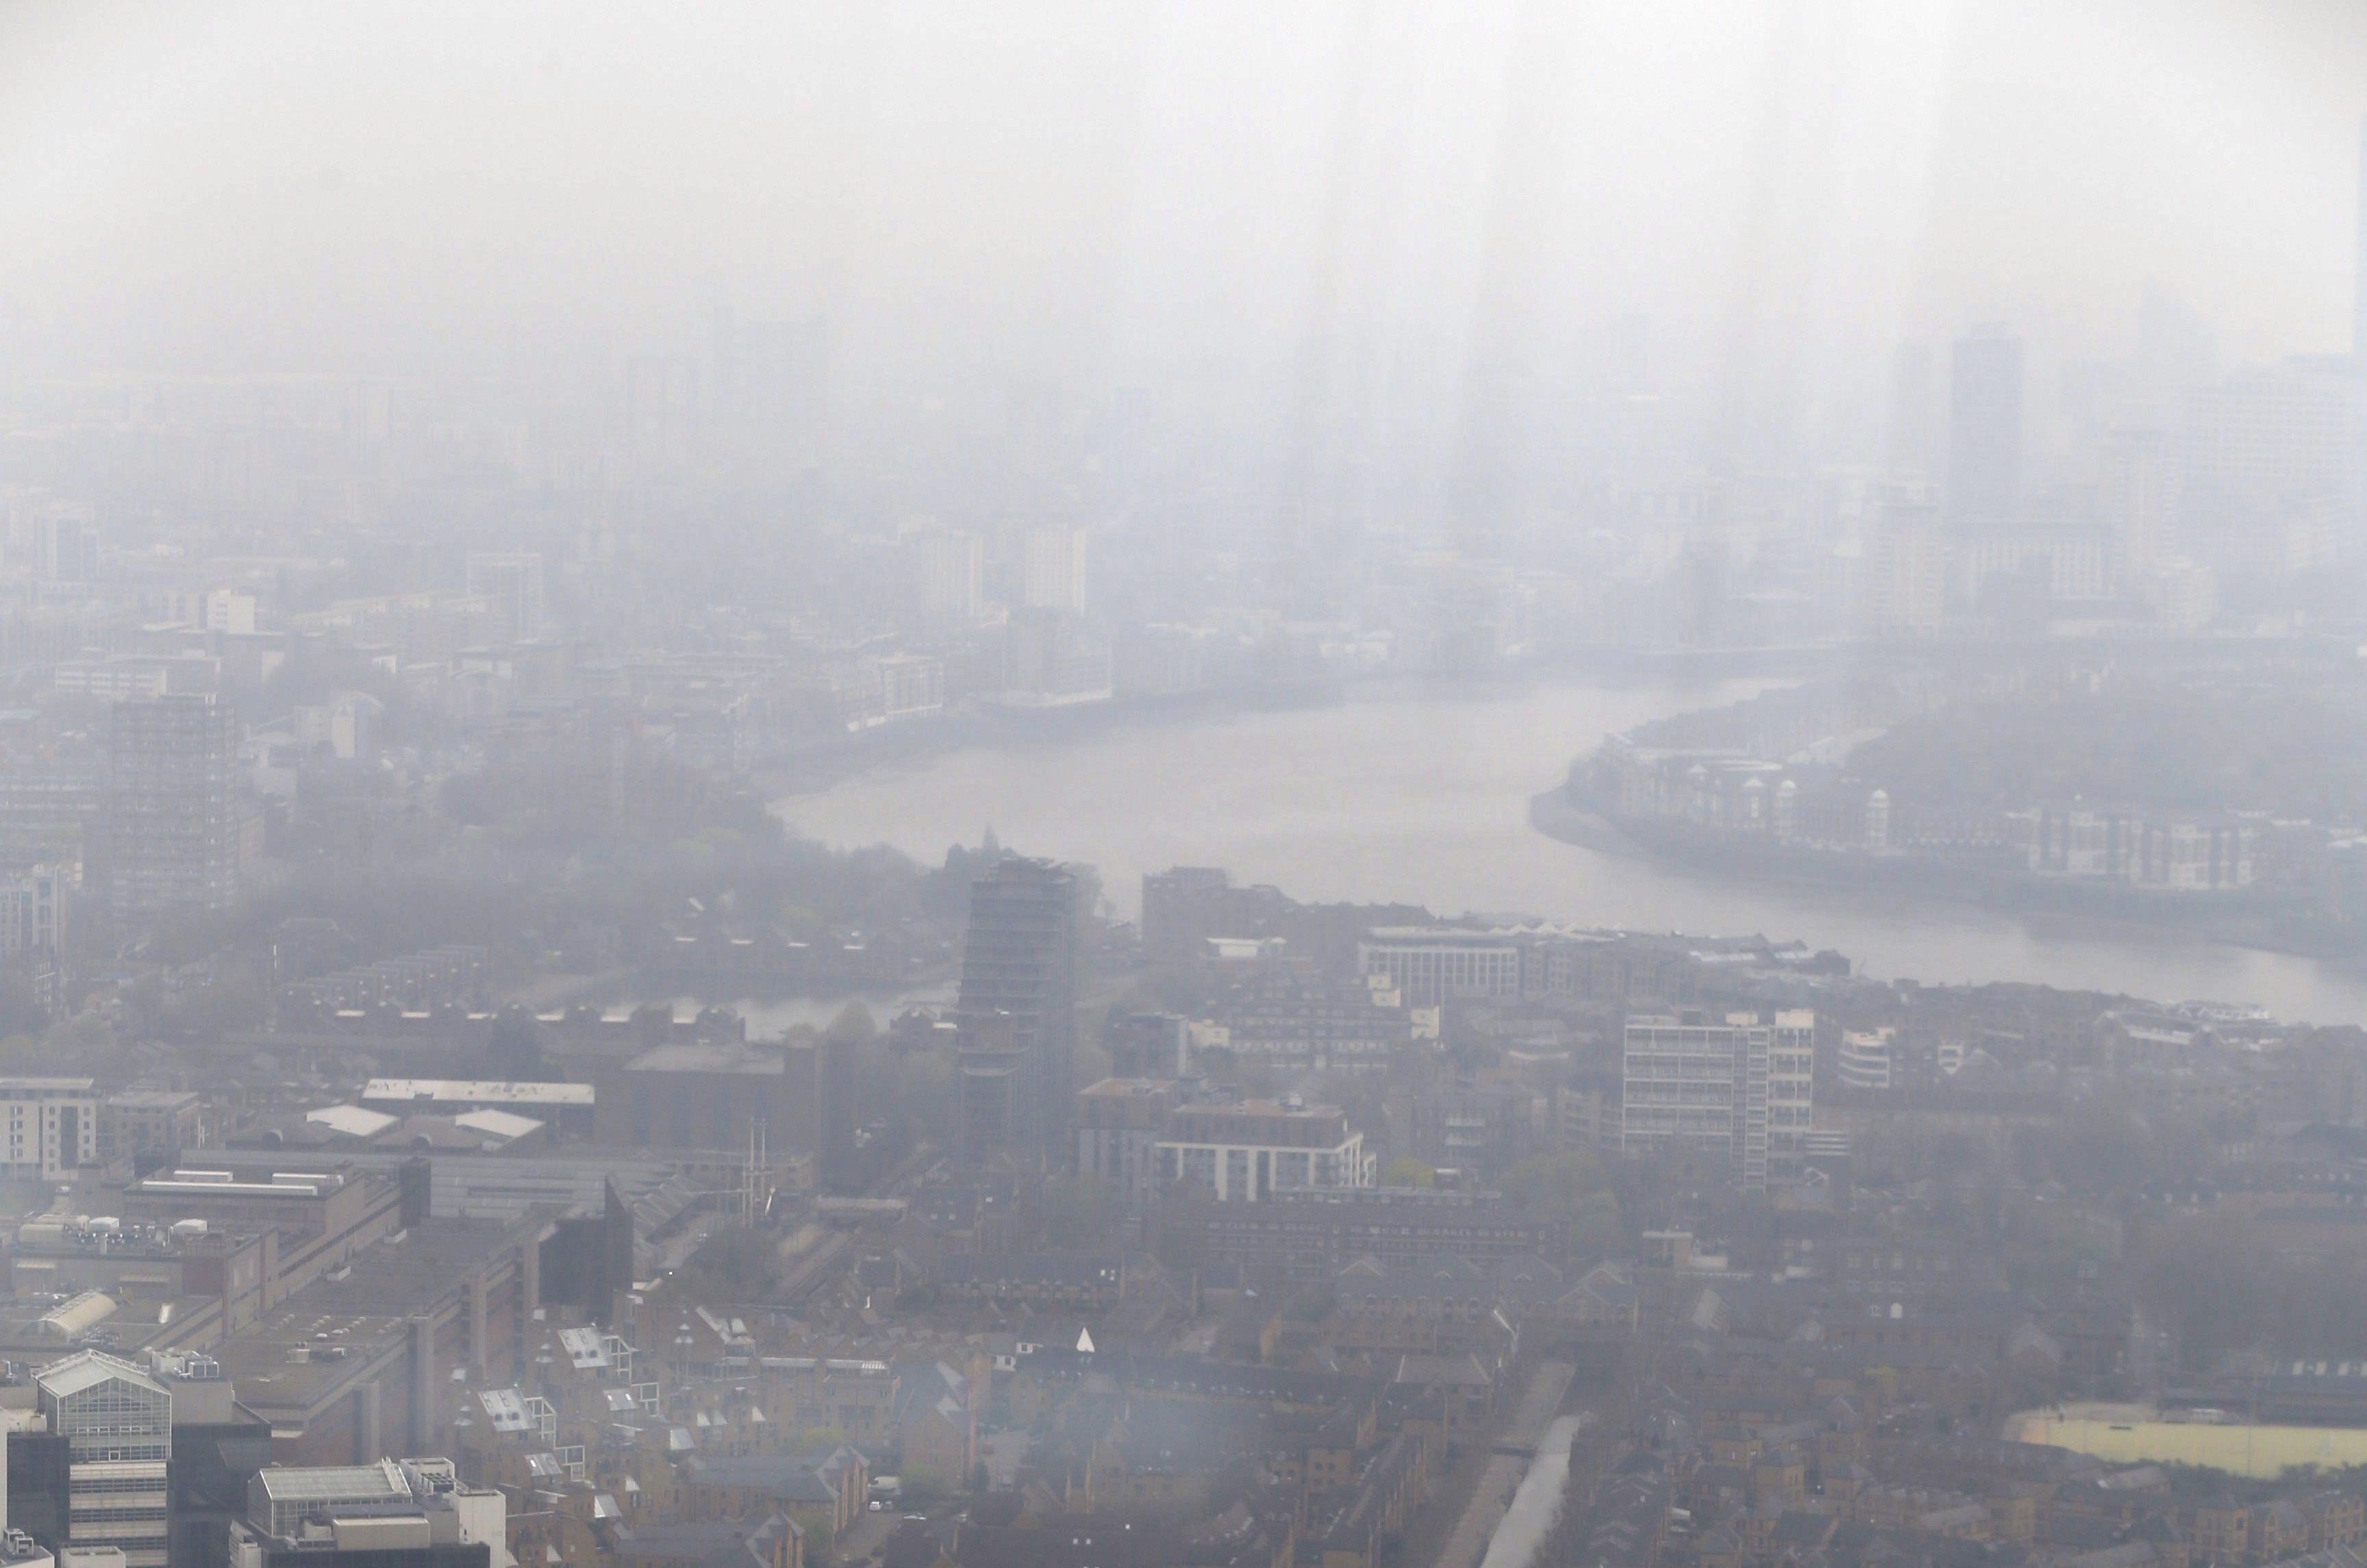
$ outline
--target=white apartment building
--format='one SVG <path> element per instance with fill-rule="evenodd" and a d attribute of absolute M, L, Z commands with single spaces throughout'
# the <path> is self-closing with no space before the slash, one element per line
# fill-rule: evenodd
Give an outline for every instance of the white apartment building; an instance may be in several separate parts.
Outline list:
<path fill-rule="evenodd" d="M 55 1180 L 97 1157 L 98 1100 L 92 1077 L 25 1077 L 0 1078 L 0 1122 L 6 1128 L 6 1173 L 12 1177 Z"/>
<path fill-rule="evenodd" d="M 1362 1134 L 1348 1125 L 1345 1111 L 1336 1106 L 1301 1106 L 1286 1102 L 1251 1100 L 1230 1104 L 1182 1105 L 1171 1112 L 1165 1134 L 1156 1145 L 1160 1187 L 1188 1177 L 1207 1186 L 1220 1201 L 1256 1201 L 1297 1191 L 1371 1188 L 1377 1183 L 1377 1156 L 1365 1150 Z"/>
<path fill-rule="evenodd" d="M 1799 1170 L 1813 1122 L 1814 1012 L 1784 1010 L 1767 1019 L 1752 1013 L 1732 1013 L 1715 1022 L 1704 1013 L 1690 1010 L 1680 1015 L 1637 1015 L 1627 1020 L 1625 1036 L 1620 1147 L 1630 1156 L 1677 1144 L 1724 1153 L 1733 1180 L 1747 1190 L 1763 1189 L 1769 1178 Z"/>
<path fill-rule="evenodd" d="M 1435 1007 L 1452 994 L 1515 998 L 1521 993 L 1521 947 L 1515 939 L 1499 932 L 1455 928 L 1386 927 L 1374 929 L 1358 944 L 1360 972 L 1366 976 L 1383 975 L 1410 1008 Z"/>

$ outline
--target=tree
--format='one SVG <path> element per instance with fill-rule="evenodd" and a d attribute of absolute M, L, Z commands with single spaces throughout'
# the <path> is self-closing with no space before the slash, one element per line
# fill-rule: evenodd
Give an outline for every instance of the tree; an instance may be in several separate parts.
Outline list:
<path fill-rule="evenodd" d="M 924 1513 L 948 1500 L 953 1492 L 944 1478 L 928 1468 L 906 1465 L 900 1475 L 900 1497 L 911 1510 Z"/>
<path fill-rule="evenodd" d="M 1625 1234 L 1616 1201 L 1600 1161 L 1584 1151 L 1571 1150 L 1523 1161 L 1506 1173 L 1501 1184 L 1506 1195 L 1523 1208 L 1533 1218 L 1554 1228 L 1575 1256 L 1611 1250 Z"/>
<path fill-rule="evenodd" d="M 1380 1183 L 1386 1187 L 1431 1189 L 1436 1185 L 1436 1173 L 1433 1168 L 1410 1156 L 1400 1156 L 1388 1163 L 1381 1171 Z"/>
<path fill-rule="evenodd" d="M 1080 1248 L 1096 1246 L 1105 1239 L 1119 1213 L 1118 1196 L 1106 1180 L 1091 1173 L 1081 1172 L 1072 1176 L 1048 1178 L 1044 1186 L 1043 1207 L 1047 1240 L 1055 1247 Z"/>
<path fill-rule="evenodd" d="M 488 1063 L 499 1079 L 512 1083 L 561 1081 L 562 1074 L 545 1058 L 539 1034 L 534 1022 L 515 1011 L 504 1014 L 493 1024 L 488 1050 Z"/>

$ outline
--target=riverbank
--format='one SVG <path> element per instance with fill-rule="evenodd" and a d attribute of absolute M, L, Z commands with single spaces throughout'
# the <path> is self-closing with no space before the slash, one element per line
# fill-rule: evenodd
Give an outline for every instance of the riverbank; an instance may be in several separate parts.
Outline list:
<path fill-rule="evenodd" d="M 1599 649 L 1550 665 L 1526 665 L 1481 671 L 1317 675 L 1161 696 L 1138 696 L 1045 709 L 972 702 L 941 713 L 832 738 L 757 765 L 753 776 L 768 798 L 810 795 L 873 771 L 912 765 L 964 750 L 1037 747 L 1085 740 L 1132 729 L 1183 727 L 1235 717 L 1337 708 L 1353 702 L 1462 703 L 1507 699 L 1574 684 L 1620 692 L 1793 682 L 1829 671 L 1849 653 L 1835 646 L 1729 649 Z"/>
<path fill-rule="evenodd" d="M 814 743 L 755 769 L 756 785 L 768 796 L 807 795 L 874 770 L 910 764 L 964 749 L 1037 745 L 1079 740 L 1126 728 L 1188 723 L 1233 713 L 1269 713 L 1328 707 L 1348 700 L 1351 683 L 1329 676 L 1215 691 L 1036 708 L 977 703 Z"/>
<path fill-rule="evenodd" d="M 2313 922 L 2313 912 L 2293 899 L 2269 892 L 2198 895 L 2153 894 L 2105 883 L 2035 877 L 2008 865 L 1950 863 L 1925 857 L 1853 855 L 1750 843 L 1697 833 L 1682 823 L 1617 821 L 1572 796 L 1566 784 L 1531 797 L 1529 822 L 1542 835 L 1599 853 L 1628 856 L 1699 875 L 1765 886 L 1872 897 L 1932 900 L 2002 914 L 2046 930 L 2125 941 L 2162 937 L 2304 958 L 2367 975 L 2367 954 L 2359 950 L 2359 933 Z"/>
<path fill-rule="evenodd" d="M 1226 867 L 1237 884 L 1269 883 L 1308 902 L 1414 902 L 1442 913 L 1522 911 L 1583 925 L 1793 939 L 1846 953 L 1869 975 L 1948 985 L 2016 982 L 2149 998 L 2259 1004 L 2288 1021 L 2367 1022 L 2367 977 L 2305 959 L 2149 931 L 2095 936 L 2066 925 L 1907 893 L 1846 893 L 1690 871 L 1622 843 L 1557 842 L 1531 825 L 1532 798 L 1566 779 L 1570 753 L 1663 716 L 1735 702 L 1765 688 L 1761 681 L 1654 683 L 1538 676 L 1519 682 L 1354 683 L 1341 703 L 1287 712 L 1214 711 L 1172 723 L 1116 725 L 1064 741 L 959 747 L 771 802 L 779 818 L 816 842 L 847 849 L 882 844 L 933 864 L 955 843 L 976 844 L 985 828 L 1016 852 L 1093 863 L 1121 918 L 1136 915 L 1142 875 L 1180 864 Z"/>

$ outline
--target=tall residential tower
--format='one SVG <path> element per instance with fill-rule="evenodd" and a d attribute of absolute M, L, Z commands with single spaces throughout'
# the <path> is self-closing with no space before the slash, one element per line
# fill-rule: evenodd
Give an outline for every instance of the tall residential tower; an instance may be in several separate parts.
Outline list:
<path fill-rule="evenodd" d="M 108 903 L 119 917 L 150 914 L 175 907 L 222 908 L 234 897 L 240 826 L 233 782 L 240 735 L 233 713 L 209 694 L 172 694 L 119 702 L 113 707 L 109 725 L 106 824 Z"/>
<path fill-rule="evenodd" d="M 1004 857 L 974 884 L 957 1006 L 959 1066 L 959 1157 L 977 1164 L 1002 1153 L 1030 1163 L 1048 1155 L 1065 1162 L 1067 1118 L 1073 1091 L 1075 881 L 1049 861 Z"/>

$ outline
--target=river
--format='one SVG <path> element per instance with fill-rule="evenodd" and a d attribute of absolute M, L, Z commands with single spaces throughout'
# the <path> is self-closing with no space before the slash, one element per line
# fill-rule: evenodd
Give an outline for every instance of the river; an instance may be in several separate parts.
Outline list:
<path fill-rule="evenodd" d="M 1141 874 L 1179 863 L 1225 866 L 1239 882 L 1271 883 L 1302 900 L 1419 901 L 1442 913 L 1516 911 L 1605 927 L 1795 939 L 1843 952 L 1871 975 L 1935 983 L 2014 980 L 2149 997 L 2259 1004 L 2287 1021 L 2367 1022 L 2367 978 L 2300 958 L 2179 937 L 2070 929 L 1952 902 L 1737 881 L 1553 840 L 1528 826 L 1530 796 L 1560 782 L 1571 760 L 1609 735 L 1658 716 L 1737 700 L 1772 682 L 1723 681 L 1638 688 L 1565 681 L 1515 690 L 1369 688 L 1331 707 L 1130 720 L 1067 739 L 952 750 L 842 780 L 822 790 L 777 801 L 774 808 L 797 830 L 838 847 L 886 842 L 930 863 L 989 828 L 1014 851 L 1093 863 L 1121 912 L 1138 912 Z"/>

